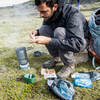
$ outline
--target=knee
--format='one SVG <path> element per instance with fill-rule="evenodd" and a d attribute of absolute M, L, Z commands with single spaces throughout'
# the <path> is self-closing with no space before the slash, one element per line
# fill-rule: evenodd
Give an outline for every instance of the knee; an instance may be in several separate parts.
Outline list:
<path fill-rule="evenodd" d="M 48 25 L 44 25 L 40 27 L 39 31 L 39 35 L 45 36 L 49 36 L 47 34 L 50 29 Z"/>
<path fill-rule="evenodd" d="M 55 29 L 54 32 L 54 37 L 60 39 L 65 39 L 66 35 L 66 31 L 65 28 L 61 27 L 59 27 Z"/>
<path fill-rule="evenodd" d="M 80 51 L 85 51 L 83 50 L 87 49 L 88 44 L 86 40 L 84 38 L 81 46 Z"/>

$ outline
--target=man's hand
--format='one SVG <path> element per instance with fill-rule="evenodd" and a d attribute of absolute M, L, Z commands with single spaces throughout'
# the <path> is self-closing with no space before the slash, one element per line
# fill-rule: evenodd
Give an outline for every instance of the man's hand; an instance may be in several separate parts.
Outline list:
<path fill-rule="evenodd" d="M 44 44 L 50 44 L 48 43 L 52 40 L 51 39 L 50 37 L 42 36 L 35 36 L 34 39 L 33 39 L 29 42 L 31 43 Z"/>
<path fill-rule="evenodd" d="M 37 31 L 32 30 L 29 34 L 30 38 L 33 39 L 34 39 L 37 34 Z"/>

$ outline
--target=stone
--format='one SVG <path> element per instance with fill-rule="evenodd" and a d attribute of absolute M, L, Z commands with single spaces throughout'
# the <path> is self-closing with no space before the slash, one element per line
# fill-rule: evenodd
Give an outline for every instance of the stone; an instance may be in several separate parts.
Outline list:
<path fill-rule="evenodd" d="M 78 64 L 87 62 L 89 59 L 88 51 L 86 50 L 83 51 L 78 53 L 74 53 L 75 59 L 75 64 L 77 65 Z"/>
<path fill-rule="evenodd" d="M 1 66 L 0 67 L 0 73 L 2 73 L 6 72 L 7 68 L 3 65 Z"/>

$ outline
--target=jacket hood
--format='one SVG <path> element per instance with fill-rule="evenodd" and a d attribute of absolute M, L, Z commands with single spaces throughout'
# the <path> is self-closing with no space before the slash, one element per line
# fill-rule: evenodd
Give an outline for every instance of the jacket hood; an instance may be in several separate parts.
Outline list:
<path fill-rule="evenodd" d="M 42 23 L 48 25 L 49 25 L 59 21 L 62 16 L 66 16 L 64 17 L 68 18 L 74 14 L 74 13 L 79 12 L 77 8 L 75 8 L 68 4 L 66 4 L 63 6 L 64 5 L 59 5 L 59 6 L 56 12 L 54 12 L 53 16 L 47 20 Z"/>

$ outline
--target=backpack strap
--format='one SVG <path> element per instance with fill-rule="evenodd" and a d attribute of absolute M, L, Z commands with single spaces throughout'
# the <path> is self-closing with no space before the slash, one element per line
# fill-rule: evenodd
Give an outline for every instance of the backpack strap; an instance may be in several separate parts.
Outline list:
<path fill-rule="evenodd" d="M 92 37 L 90 40 L 90 47 L 89 51 L 93 54 L 92 60 L 92 64 L 93 68 L 97 69 L 95 70 L 100 69 L 100 66 L 96 66 L 96 59 L 100 59 L 97 55 L 93 50 L 92 45 Z"/>
<path fill-rule="evenodd" d="M 92 59 L 92 64 L 93 68 L 97 69 L 95 70 L 100 69 L 100 66 L 96 66 L 95 64 L 96 62 L 96 57 L 94 55 Z"/>

